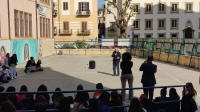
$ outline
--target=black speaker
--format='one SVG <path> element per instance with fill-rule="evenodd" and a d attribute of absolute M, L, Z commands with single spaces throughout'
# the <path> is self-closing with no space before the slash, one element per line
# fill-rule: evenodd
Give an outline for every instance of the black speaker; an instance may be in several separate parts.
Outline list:
<path fill-rule="evenodd" d="M 94 60 L 90 60 L 89 63 L 89 69 L 95 69 L 95 61 Z"/>

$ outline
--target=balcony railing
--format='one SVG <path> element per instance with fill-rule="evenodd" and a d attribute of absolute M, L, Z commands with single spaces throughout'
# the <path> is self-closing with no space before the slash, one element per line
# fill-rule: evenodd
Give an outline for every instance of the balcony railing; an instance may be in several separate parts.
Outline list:
<path fill-rule="evenodd" d="M 60 35 L 72 35 L 72 29 L 70 30 L 61 30 L 59 34 Z"/>
<path fill-rule="evenodd" d="M 90 16 L 90 10 L 87 11 L 83 11 L 77 10 L 76 15 L 79 16 Z"/>
<path fill-rule="evenodd" d="M 77 34 L 80 35 L 90 35 L 90 30 L 81 30 L 83 31 L 78 30 Z"/>

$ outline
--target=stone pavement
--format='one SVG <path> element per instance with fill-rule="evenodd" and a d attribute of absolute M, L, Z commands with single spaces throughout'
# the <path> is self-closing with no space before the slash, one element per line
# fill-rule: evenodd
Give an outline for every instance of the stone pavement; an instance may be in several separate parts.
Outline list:
<path fill-rule="evenodd" d="M 112 76 L 112 57 L 108 56 L 90 56 L 68 55 L 58 55 L 56 56 L 52 56 L 42 59 L 43 65 L 45 69 L 45 72 L 31 73 L 25 74 L 22 72 L 24 64 L 19 65 L 18 68 L 20 74 L 18 78 L 14 80 L 7 84 L 1 84 L 6 87 L 11 86 L 15 86 L 19 91 L 20 86 L 24 84 L 28 86 L 29 91 L 36 91 L 38 86 L 41 84 L 46 84 L 49 90 L 53 90 L 57 87 L 59 87 L 63 90 L 75 90 L 77 85 L 81 84 L 87 89 L 95 89 L 95 84 L 101 82 L 107 88 L 121 88 L 120 77 L 118 76 Z M 156 74 L 157 84 L 156 86 L 160 86 L 181 85 L 187 82 L 193 82 L 194 86 L 198 93 L 200 92 L 199 83 L 199 71 L 195 70 L 178 66 L 157 62 L 153 62 L 158 66 L 158 70 Z M 140 82 L 142 74 L 139 70 L 141 64 L 145 59 L 133 58 L 133 62 L 134 64 L 132 69 L 134 77 L 134 81 L 133 86 L 136 87 L 140 87 L 142 86 Z M 92 70 L 87 68 L 89 60 L 96 60 L 96 69 Z M 133 92 L 135 96 L 139 96 L 142 92 L 141 90 L 137 90 Z M 158 96 L 160 89 L 156 89 L 153 96 Z M 178 94 L 181 95 L 183 88 L 177 88 Z M 200 103 L 200 93 L 196 98 L 197 102 Z"/>

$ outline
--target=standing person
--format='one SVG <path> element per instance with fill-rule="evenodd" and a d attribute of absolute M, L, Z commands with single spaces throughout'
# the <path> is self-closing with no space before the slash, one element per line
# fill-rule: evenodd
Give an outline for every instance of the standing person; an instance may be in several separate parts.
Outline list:
<path fill-rule="evenodd" d="M 14 53 L 10 59 L 9 63 L 11 76 L 12 80 L 14 78 L 16 78 L 17 74 L 16 68 L 18 61 L 16 53 L 15 55 Z"/>
<path fill-rule="evenodd" d="M 10 55 L 11 54 L 7 53 L 5 58 L 4 60 L 4 64 L 8 69 L 9 67 L 9 65 Z"/>
<path fill-rule="evenodd" d="M 116 48 L 112 55 L 113 59 L 113 72 L 114 72 L 113 76 L 115 76 L 116 74 L 116 69 L 117 67 L 117 76 L 119 76 L 119 64 L 121 57 L 121 55 L 118 49 Z"/>
<path fill-rule="evenodd" d="M 122 68 L 121 77 L 121 82 L 122 88 L 126 88 L 126 81 L 128 81 L 129 87 L 129 88 L 133 88 L 133 77 L 131 67 L 132 69 L 133 63 L 131 60 L 132 58 L 130 53 L 127 52 L 123 54 L 122 57 L 122 61 L 120 65 L 121 70 Z M 133 90 L 129 90 L 129 100 L 131 100 L 133 96 Z M 122 95 L 122 99 L 125 100 L 125 90 L 123 90 L 121 91 Z"/>
<path fill-rule="evenodd" d="M 157 65 L 156 65 L 152 63 L 153 59 L 153 56 L 148 56 L 147 61 L 144 62 L 140 67 L 140 71 L 143 71 L 143 73 L 142 77 L 141 82 L 143 85 L 143 87 L 154 87 L 156 83 L 155 74 L 157 70 Z M 151 89 L 143 89 L 144 94 L 152 101 L 153 97 L 154 88 L 149 88 Z"/>

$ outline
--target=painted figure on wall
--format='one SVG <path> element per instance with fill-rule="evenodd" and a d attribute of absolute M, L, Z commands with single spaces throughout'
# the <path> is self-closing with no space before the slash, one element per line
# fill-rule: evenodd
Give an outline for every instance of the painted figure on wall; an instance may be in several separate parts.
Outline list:
<path fill-rule="evenodd" d="M 1 62 L 4 62 L 4 60 L 6 56 L 6 50 L 4 46 L 1 46 L 0 56 Z"/>
<path fill-rule="evenodd" d="M 24 61 L 27 61 L 29 58 L 29 45 L 26 43 L 24 46 Z"/>

